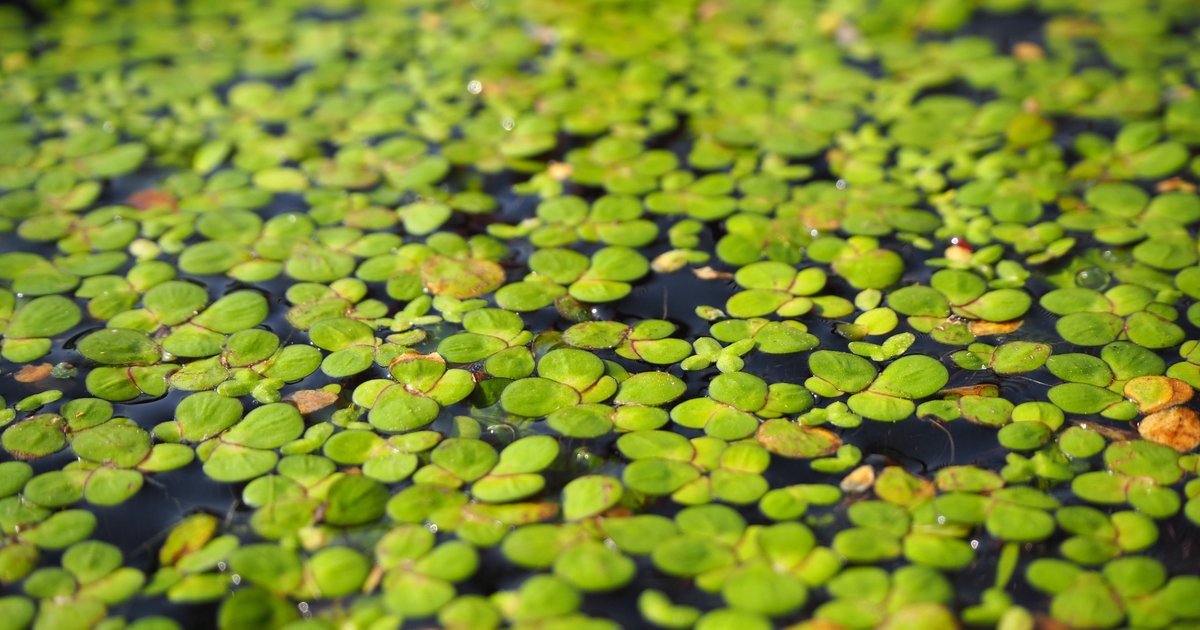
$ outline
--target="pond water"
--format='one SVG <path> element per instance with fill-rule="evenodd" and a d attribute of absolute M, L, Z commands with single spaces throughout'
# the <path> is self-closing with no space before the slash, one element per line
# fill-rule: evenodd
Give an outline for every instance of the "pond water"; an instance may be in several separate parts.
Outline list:
<path fill-rule="evenodd" d="M 1200 424 L 1192 389 L 1200 384 L 1200 255 L 1198 251 L 1200 8 L 1188 1 L 930 0 L 919 2 L 302 0 L 246 3 L 76 0 L 0 8 L 0 629 L 525 628 L 871 629 L 1200 628 Z"/>

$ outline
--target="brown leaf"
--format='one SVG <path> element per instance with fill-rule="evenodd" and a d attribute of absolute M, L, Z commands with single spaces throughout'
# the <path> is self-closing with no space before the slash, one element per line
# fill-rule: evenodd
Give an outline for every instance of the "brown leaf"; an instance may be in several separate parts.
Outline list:
<path fill-rule="evenodd" d="M 22 383 L 32 383 L 37 382 L 46 378 L 51 374 L 53 367 L 49 362 L 36 365 L 27 365 L 21 368 L 14 376 L 15 380 Z"/>
<path fill-rule="evenodd" d="M 1200 445 L 1200 419 L 1194 411 L 1185 407 L 1174 407 L 1169 409 L 1152 414 L 1144 418 L 1138 426 L 1139 434 L 1145 439 L 1171 448 L 1181 453 L 1189 451 Z"/>
<path fill-rule="evenodd" d="M 212 538 L 219 524 L 218 519 L 212 515 L 200 513 L 186 519 L 172 530 L 163 546 L 159 552 L 159 560 L 162 565 L 169 566 L 186 556 L 204 547 Z"/>
<path fill-rule="evenodd" d="M 688 261 L 683 250 L 670 250 L 658 256 L 651 262 L 651 268 L 658 273 L 671 273 L 678 270 L 686 265 Z"/>
<path fill-rule="evenodd" d="M 722 7 L 720 3 L 709 0 L 701 3 L 697 8 L 697 18 L 702 21 L 706 21 L 710 20 L 722 11 Z"/>
<path fill-rule="evenodd" d="M 827 151 L 825 155 L 826 160 L 837 167 L 848 159 L 848 155 L 844 150 L 835 148 Z"/>
<path fill-rule="evenodd" d="M 547 168 L 547 172 L 550 176 L 552 178 L 559 181 L 563 181 L 569 178 L 573 174 L 574 166 L 565 162 L 551 162 Z"/>
<path fill-rule="evenodd" d="M 363 586 L 362 591 L 364 593 L 368 593 L 374 590 L 380 583 L 386 571 L 380 566 L 376 565 L 370 572 L 366 581 Z"/>
<path fill-rule="evenodd" d="M 944 257 L 954 262 L 967 263 L 970 261 L 973 254 L 972 250 L 968 247 L 963 245 L 955 244 L 945 249 Z"/>
<path fill-rule="evenodd" d="M 441 31 L 444 21 L 443 17 L 438 13 L 427 11 L 422 11 L 418 17 L 418 24 L 423 30 L 430 31 Z"/>
<path fill-rule="evenodd" d="M 1191 193 L 1197 191 L 1197 186 L 1178 177 L 1175 177 L 1161 181 L 1156 184 L 1156 191 L 1160 193 L 1180 191 Z"/>
<path fill-rule="evenodd" d="M 1071 630 L 1071 626 L 1063 623 L 1047 615 L 1039 613 L 1035 617 L 1035 630 Z"/>
<path fill-rule="evenodd" d="M 1063 196 L 1059 198 L 1058 203 L 1059 209 L 1065 212 L 1083 212 L 1089 209 L 1087 205 L 1079 198 L 1070 196 Z"/>
<path fill-rule="evenodd" d="M 833 454 L 842 444 L 841 438 L 824 428 L 800 425 L 782 418 L 776 418 L 767 421 L 760 425 L 756 435 L 758 442 L 769 451 L 778 455 L 791 458 L 816 458 Z"/>
<path fill-rule="evenodd" d="M 939 392 L 939 395 L 957 397 L 968 396 L 997 397 L 999 394 L 998 386 L 991 384 L 979 384 L 945 389 Z"/>
<path fill-rule="evenodd" d="M 472 519 L 484 522 L 493 522 L 498 521 L 507 525 L 523 525 L 542 521 L 554 517 L 559 511 L 559 504 L 548 502 L 526 502 L 524 503 L 496 504 L 470 503 L 462 507 L 463 517 L 468 520 Z M 446 492 L 453 492 L 447 488 Z"/>
<path fill-rule="evenodd" d="M 1150 414 L 1185 403 L 1193 397 L 1193 388 L 1188 384 L 1182 381 L 1164 376 L 1143 376 L 1130 379 L 1123 388 L 1123 394 L 1128 398 L 1138 403 L 1140 413 Z"/>
<path fill-rule="evenodd" d="M 1072 424 L 1082 428 L 1091 430 L 1099 434 L 1112 441 L 1125 441 L 1134 439 L 1135 434 L 1131 431 L 1124 430 L 1096 423 L 1081 422 L 1073 421 Z"/>
<path fill-rule="evenodd" d="M 302 415 L 306 415 L 328 406 L 336 402 L 338 398 L 337 394 L 323 390 L 300 390 L 295 392 L 288 397 L 289 401 L 293 402 Z"/>
<path fill-rule="evenodd" d="M 936 488 L 932 482 L 912 475 L 899 466 L 888 466 L 879 475 L 874 486 L 875 495 L 882 499 L 899 506 L 909 506 L 919 501 L 931 498 L 936 495 Z"/>
<path fill-rule="evenodd" d="M 1045 56 L 1044 50 L 1034 42 L 1017 42 L 1013 47 L 1013 55 L 1018 61 L 1027 62 L 1042 60 Z"/>
<path fill-rule="evenodd" d="M 539 27 L 534 32 L 533 37 L 535 41 L 545 46 L 549 46 L 555 44 L 558 39 L 558 34 L 553 28 L 547 27 Z"/>
<path fill-rule="evenodd" d="M 969 329 L 972 334 L 976 336 L 986 336 L 1006 334 L 1013 332 L 1020 328 L 1023 324 L 1023 320 L 1013 320 L 1015 321 L 1003 322 L 972 321 L 969 325 Z"/>
<path fill-rule="evenodd" d="M 447 295 L 461 300 L 477 297 L 501 287 L 505 279 L 504 269 L 498 264 L 490 260 L 472 259 L 462 259 L 439 255 L 434 255 L 425 261 L 423 268 L 426 288 L 435 295 Z"/>
<path fill-rule="evenodd" d="M 615 506 L 604 513 L 602 518 L 625 518 L 634 516 L 635 514 L 628 506 Z"/>
<path fill-rule="evenodd" d="M 864 493 L 871 488 L 875 481 L 875 472 L 872 466 L 865 464 L 855 469 L 844 478 L 840 484 L 840 489 L 844 492 L 850 494 Z"/>
<path fill-rule="evenodd" d="M 132 206 L 140 210 L 146 210 L 156 208 L 175 208 L 177 201 L 175 197 L 169 193 L 155 189 L 145 189 L 132 194 L 127 200 L 128 205 Z"/>
<path fill-rule="evenodd" d="M 728 272 L 719 272 L 708 266 L 703 267 L 692 270 L 696 277 L 703 280 L 711 280 L 732 278 L 735 274 Z"/>

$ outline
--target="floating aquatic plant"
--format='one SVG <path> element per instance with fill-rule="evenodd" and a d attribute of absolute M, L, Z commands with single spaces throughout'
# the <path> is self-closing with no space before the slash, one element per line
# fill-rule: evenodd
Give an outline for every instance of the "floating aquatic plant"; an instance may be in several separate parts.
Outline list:
<path fill-rule="evenodd" d="M 181 626 L 158 612 L 224 630 L 297 627 L 380 628 L 435 624 L 453 630 L 633 626 L 823 630 L 985 627 L 1189 627 L 1200 619 L 1200 582 L 1185 553 L 1200 528 L 1200 422 L 1192 389 L 1200 386 L 1200 252 L 1197 246 L 1200 102 L 1194 89 L 1196 9 L 1186 2 L 959 0 L 911 3 L 663 2 L 342 2 L 183 5 L 137 2 L 37 3 L 45 15 L 0 9 L 0 532 L 0 627 L 167 630 Z"/>

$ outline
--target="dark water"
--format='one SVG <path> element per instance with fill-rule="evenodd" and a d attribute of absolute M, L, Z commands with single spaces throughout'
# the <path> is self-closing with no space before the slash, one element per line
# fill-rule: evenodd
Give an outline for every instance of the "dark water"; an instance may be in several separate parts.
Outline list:
<path fill-rule="evenodd" d="M 94 538 L 116 544 L 126 554 L 126 563 L 152 574 L 163 537 L 182 517 L 201 510 L 222 517 L 231 531 L 252 540 L 247 523 L 251 511 L 239 503 L 242 485 L 212 482 L 195 461 L 184 469 L 148 476 L 142 491 L 117 507 L 80 506 L 95 513 L 99 522 Z M 972 464 L 995 470 L 1003 466 L 1007 451 L 996 441 L 995 430 L 960 420 L 947 423 L 911 419 L 900 423 L 864 422 L 859 428 L 837 430 L 845 442 L 862 449 L 866 463 L 897 465 L 926 478 L 944 466 Z M 737 289 L 730 280 L 701 280 L 684 269 L 671 275 L 652 274 L 619 303 L 597 309 L 602 317 L 630 321 L 651 318 L 669 319 L 689 341 L 707 334 L 709 323 L 694 314 L 698 304 L 721 306 Z M 653 588 L 665 591 L 675 602 L 710 609 L 721 605 L 720 595 L 703 593 L 689 582 L 659 575 L 646 558 L 636 558 L 639 570 L 634 582 L 617 592 L 586 595 L 582 612 L 614 619 L 631 629 L 646 626 L 632 603 L 641 590 Z M 488 221 L 514 223 L 532 215 L 538 199 L 511 193 L 511 185 L 524 177 L 513 174 L 483 176 L 484 190 L 497 198 L 501 208 L 490 217 L 456 217 L 447 228 L 478 234 Z M 1200 543 L 1195 527 L 1180 515 L 1161 524 L 1159 541 L 1149 554 L 1163 562 L 1171 574 L 1197 572 Z M 1029 12 L 1006 16 L 980 12 L 960 33 L 983 35 L 1006 51 L 1017 41 L 1041 42 L 1041 17 Z M 952 369 L 949 387 L 994 383 L 1009 401 L 1043 400 L 1053 377 L 1044 369 L 1013 377 Z M 982 591 L 991 586 L 1001 543 L 979 531 L 977 564 L 951 576 L 956 588 L 958 609 L 978 602 Z M 475 577 L 460 585 L 459 592 L 487 594 L 516 587 L 532 573 L 510 565 L 496 548 L 481 550 L 482 566 Z M 171 616 L 188 628 L 213 628 L 215 605 L 188 606 L 169 604 L 162 598 L 138 598 L 110 612 L 137 617 L 156 613 Z M 773 382 L 801 383 L 810 375 L 805 355 L 748 354 L 745 370 Z M 29 385 L 0 379 L 0 393 L 11 403 L 33 393 L 53 388 L 64 391 L 63 399 L 39 411 L 54 412 L 62 402 L 87 395 L 82 374 L 70 380 L 50 379 Z M 173 416 L 174 407 L 186 392 L 172 392 L 161 398 L 116 405 L 116 415 L 132 418 L 146 430 Z M 1057 338 L 1053 316 L 1035 306 L 1015 338 L 1052 343 L 1054 351 L 1098 354 L 1098 350 L 1073 347 Z M 278 279 L 250 287 L 268 295 L 272 312 L 263 326 L 294 342 L 305 342 L 304 333 L 294 331 L 284 318 L 288 305 L 282 296 L 290 281 Z M 803 483 L 836 483 L 840 477 L 813 472 L 805 461 L 775 459 L 766 475 L 772 487 Z M 167 172 L 151 169 L 108 183 L 99 205 L 122 203 L 133 192 L 155 186 Z M 821 543 L 826 544 L 846 522 L 844 505 L 810 508 L 810 520 Z M 934 270 L 923 264 L 932 254 L 892 239 L 885 244 L 904 255 L 908 269 L 902 283 L 925 282 Z M 72 342 L 97 326 L 95 320 L 84 320 L 43 361 L 87 367 Z M 835 332 L 834 323 L 808 315 L 799 319 L 821 340 L 821 349 L 846 350 L 848 341 Z M 552 307 L 524 316 L 530 330 L 564 330 L 568 325 Z M 1026 585 L 1019 570 L 1009 589 L 1019 603 L 1044 611 L 1049 601 Z M 1059 120 L 1060 142 L 1067 148 L 1075 133 L 1086 130 L 1115 131 L 1111 126 L 1088 121 Z M 265 217 L 308 209 L 302 197 L 281 194 L 259 213 Z M 688 384 L 688 397 L 702 395 L 716 369 L 685 373 L 676 366 L 670 370 Z M 668 148 L 684 158 L 691 146 L 683 124 L 678 131 L 648 143 L 651 148 Z M 579 447 L 604 457 L 615 455 L 614 435 L 596 440 L 566 440 L 566 451 Z M 51 258 L 53 245 L 27 243 L 10 234 L 0 234 L 0 251 L 32 251 Z M 910 352 L 947 359 L 954 349 L 921 334 Z M 246 286 L 225 278 L 191 277 L 208 288 L 211 299 Z M 1022 564 L 1038 556 L 1053 555 L 1062 535 L 1023 549 Z M 73 459 L 69 451 L 31 462 L 38 473 L 58 469 Z M 509 275 L 519 277 L 531 248 L 515 242 Z M 804 609 L 778 622 L 783 625 L 806 618 L 822 600 L 818 589 Z M 555 497 L 570 475 L 550 472 L 544 497 Z M 704 228 L 701 249 L 710 251 L 723 232 L 716 224 Z M 311 389 L 334 381 L 318 373 L 287 389 Z M 961 84 L 937 88 L 936 92 L 991 98 Z M 434 428 L 449 427 L 449 418 L 472 411 L 458 404 L 446 409 Z M 650 258 L 670 248 L 665 239 L 667 220 L 660 219 L 663 238 L 643 252 Z M 681 509 L 666 498 L 650 505 L 648 511 L 670 515 Z M 567 149 L 585 145 L 585 139 L 564 137 L 553 157 L 560 160 Z M 809 160 L 818 180 L 833 178 L 823 158 Z M 767 523 L 753 504 L 740 510 L 750 524 Z M 473 175 L 459 168 L 448 178 L 454 190 Z M 1028 287 L 1036 298 L 1052 287 L 1039 276 Z M 856 292 L 831 278 L 830 292 L 849 297 Z M 598 354 L 632 369 L 645 368 L 606 351 Z M 368 296 L 398 306 L 376 283 Z M 594 199 L 597 192 L 568 185 L 566 192 Z M 348 386 L 383 374 L 377 369 L 349 379 Z M 9 374 L 21 366 L 0 360 L 0 373 Z M 1189 338 L 1200 338 L 1200 330 L 1181 321 Z M 1069 503 L 1074 502 L 1069 492 L 1057 487 L 1054 494 Z M 58 563 L 58 554 L 46 553 L 42 566 Z M 714 257 L 710 264 L 719 271 L 734 271 Z M 20 592 L 17 584 L 2 588 L 5 594 Z M 996 345 L 1006 340 L 1001 337 L 982 340 Z"/>

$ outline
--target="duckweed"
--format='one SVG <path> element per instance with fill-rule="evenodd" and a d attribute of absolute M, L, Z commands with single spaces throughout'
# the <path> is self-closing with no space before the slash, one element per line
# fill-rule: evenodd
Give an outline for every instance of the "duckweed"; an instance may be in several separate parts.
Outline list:
<path fill-rule="evenodd" d="M 1198 8 L 1183 0 L 937 0 L 906 2 L 493 1 L 45 2 L 0 8 L 0 563 L 0 627 L 140 630 L 301 628 L 613 628 L 845 630 L 972 627 L 1185 628 L 1200 623 L 1200 580 L 1189 554 L 1200 535 L 1200 423 L 1193 392 L 1200 384 L 1200 204 Z"/>

